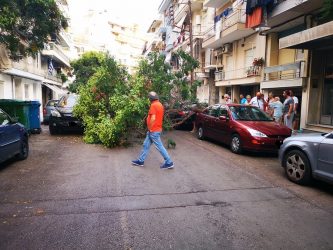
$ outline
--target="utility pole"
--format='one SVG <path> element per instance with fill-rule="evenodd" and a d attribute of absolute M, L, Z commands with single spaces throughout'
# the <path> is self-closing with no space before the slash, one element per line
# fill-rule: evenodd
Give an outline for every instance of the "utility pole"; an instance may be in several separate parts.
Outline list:
<path fill-rule="evenodd" d="M 190 48 L 190 53 L 191 57 L 194 57 L 193 52 L 193 37 L 192 20 L 192 11 L 191 0 L 188 0 L 189 16 L 189 32 Z M 194 78 L 194 74 L 193 70 L 191 70 L 190 81 L 190 85 L 192 86 Z"/>

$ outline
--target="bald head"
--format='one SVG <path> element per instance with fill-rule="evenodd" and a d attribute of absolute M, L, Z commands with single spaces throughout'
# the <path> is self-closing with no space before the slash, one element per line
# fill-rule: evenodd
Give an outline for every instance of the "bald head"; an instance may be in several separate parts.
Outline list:
<path fill-rule="evenodd" d="M 156 92 L 152 91 L 150 92 L 149 92 L 148 96 L 150 101 L 158 100 L 159 98 Z"/>

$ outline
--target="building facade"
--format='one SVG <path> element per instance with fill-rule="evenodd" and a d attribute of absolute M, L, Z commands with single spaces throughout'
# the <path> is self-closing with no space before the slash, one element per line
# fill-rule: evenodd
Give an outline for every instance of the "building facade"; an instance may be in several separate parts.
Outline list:
<path fill-rule="evenodd" d="M 333 127 L 333 109 L 332 96 L 333 92 L 332 75 L 332 61 L 330 56 L 333 51 L 333 22 L 322 18 L 323 0 L 303 0 L 301 1 L 292 0 L 288 1 L 278 1 L 267 15 L 266 29 L 261 33 L 267 37 L 266 66 L 264 69 L 264 76 L 261 84 L 261 88 L 265 93 L 272 92 L 277 95 L 282 96 L 283 89 L 291 89 L 299 100 L 299 128 L 320 131 L 331 131 Z"/>
<path fill-rule="evenodd" d="M 40 115 L 42 121 L 43 118 L 42 108 L 49 99 L 57 99 L 66 92 L 63 88 L 64 79 L 60 78 L 62 73 L 66 77 L 70 68 L 70 60 L 68 54 L 70 53 L 71 45 L 71 41 L 68 32 L 62 29 L 59 34 L 54 34 L 49 37 L 49 42 L 45 44 L 44 49 L 34 57 L 29 57 L 23 58 L 19 61 L 14 61 L 9 58 L 6 48 L 4 46 L 0 46 L 0 99 L 34 100 L 41 102 Z M 57 5 L 66 17 L 68 17 L 67 1 L 63 0 L 58 0 Z"/>

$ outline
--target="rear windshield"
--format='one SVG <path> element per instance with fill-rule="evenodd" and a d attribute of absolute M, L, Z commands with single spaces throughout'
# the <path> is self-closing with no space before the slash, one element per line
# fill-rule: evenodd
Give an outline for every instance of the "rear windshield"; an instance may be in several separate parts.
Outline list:
<path fill-rule="evenodd" d="M 58 106 L 66 108 L 71 108 L 76 104 L 77 100 L 77 96 L 75 95 L 66 95 L 68 96 L 63 96 L 59 101 Z"/>
<path fill-rule="evenodd" d="M 232 115 L 235 120 L 252 121 L 273 121 L 273 119 L 264 112 L 258 108 L 257 107 L 249 106 L 231 106 L 230 109 Z"/>
<path fill-rule="evenodd" d="M 59 102 L 56 100 L 51 100 L 53 101 L 49 101 L 47 104 L 47 106 L 54 106 Z"/>

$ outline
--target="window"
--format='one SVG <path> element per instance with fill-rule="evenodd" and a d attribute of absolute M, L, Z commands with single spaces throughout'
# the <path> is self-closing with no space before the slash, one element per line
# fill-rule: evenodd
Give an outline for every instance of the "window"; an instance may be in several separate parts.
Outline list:
<path fill-rule="evenodd" d="M 251 49 L 245 51 L 245 66 L 246 68 L 251 66 L 253 65 L 254 55 L 255 47 Z"/>
<path fill-rule="evenodd" d="M 220 116 L 223 116 L 228 117 L 228 112 L 226 108 L 221 107 L 220 112 Z"/>
<path fill-rule="evenodd" d="M 206 108 L 205 114 L 209 115 L 210 116 L 218 117 L 219 115 L 219 106 L 213 106 L 209 107 L 207 110 Z"/>

